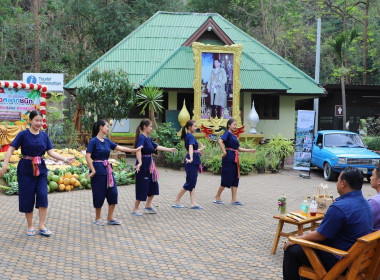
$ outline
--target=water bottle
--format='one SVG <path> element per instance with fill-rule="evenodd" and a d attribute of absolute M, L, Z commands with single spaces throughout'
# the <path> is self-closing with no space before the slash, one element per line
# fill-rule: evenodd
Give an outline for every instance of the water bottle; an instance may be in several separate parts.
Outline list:
<path fill-rule="evenodd" d="M 311 204 L 310 205 L 310 214 L 311 216 L 315 216 L 317 212 L 317 208 L 318 206 L 315 200 L 312 200 Z"/>
<path fill-rule="evenodd" d="M 306 199 L 305 199 L 301 205 L 301 209 L 303 213 L 304 216 L 306 216 L 309 211 L 309 205 Z"/>

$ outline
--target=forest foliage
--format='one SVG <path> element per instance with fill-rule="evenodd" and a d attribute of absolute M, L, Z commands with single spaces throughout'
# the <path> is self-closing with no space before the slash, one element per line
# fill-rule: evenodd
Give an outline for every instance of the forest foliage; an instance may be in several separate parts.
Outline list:
<path fill-rule="evenodd" d="M 64 73 L 66 82 L 72 79 L 88 66 L 148 19 L 157 11 L 180 12 L 209 12 L 218 13 L 263 44 L 289 61 L 314 78 L 315 64 L 316 23 L 319 16 L 322 21 L 322 36 L 320 84 L 339 83 L 340 77 L 336 71 L 341 65 L 331 46 L 331 42 L 344 32 L 355 30 L 357 35 L 344 56 L 344 67 L 349 69 L 346 79 L 346 83 L 369 84 L 380 84 L 380 12 L 380 0 L 286 0 L 158 0 L 0 0 L 0 80 L 21 80 L 23 72 Z M 35 5 L 38 5 L 38 13 L 33 13 Z M 36 56 L 36 45 L 38 52 Z"/>

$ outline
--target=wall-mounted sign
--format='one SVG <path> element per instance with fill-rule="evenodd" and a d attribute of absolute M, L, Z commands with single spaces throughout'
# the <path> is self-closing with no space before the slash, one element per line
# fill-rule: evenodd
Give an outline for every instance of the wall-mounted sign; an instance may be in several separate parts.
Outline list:
<path fill-rule="evenodd" d="M 64 80 L 64 76 L 63 74 L 51 73 L 23 73 L 23 81 L 24 83 L 33 84 L 40 84 L 48 87 L 49 91 L 58 92 L 63 92 Z"/>
<path fill-rule="evenodd" d="M 343 111 L 344 113 L 343 109 L 343 106 L 341 105 L 335 105 L 335 116 L 343 116 Z"/>

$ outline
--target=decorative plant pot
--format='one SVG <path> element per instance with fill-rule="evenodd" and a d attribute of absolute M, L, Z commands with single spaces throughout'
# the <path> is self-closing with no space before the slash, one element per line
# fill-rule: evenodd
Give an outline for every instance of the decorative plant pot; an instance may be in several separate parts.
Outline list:
<path fill-rule="evenodd" d="M 276 169 L 271 169 L 271 171 L 270 169 L 271 173 L 275 174 L 273 173 L 278 173 L 278 170 Z"/>
<path fill-rule="evenodd" d="M 264 174 L 265 172 L 265 168 L 257 168 L 258 174 Z"/>

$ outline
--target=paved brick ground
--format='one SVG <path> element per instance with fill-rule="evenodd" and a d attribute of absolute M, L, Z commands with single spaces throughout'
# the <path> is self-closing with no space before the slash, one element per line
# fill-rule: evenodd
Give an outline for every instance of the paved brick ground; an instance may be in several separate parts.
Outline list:
<path fill-rule="evenodd" d="M 275 255 L 270 254 L 273 239 L 277 223 L 272 217 L 277 213 L 277 198 L 284 193 L 288 198 L 288 210 L 298 209 L 305 195 L 313 195 L 317 186 L 323 181 L 321 172 L 312 172 L 312 179 L 303 179 L 298 176 L 299 172 L 293 170 L 289 167 L 278 174 L 251 175 L 242 177 L 238 193 L 238 198 L 244 202 L 246 206 L 216 205 L 212 203 L 221 178 L 208 172 L 199 176 L 196 198 L 204 210 L 189 210 L 189 197 L 186 193 L 182 202 L 188 207 L 184 209 L 173 209 L 171 205 L 175 196 L 184 182 L 185 172 L 160 168 L 160 196 L 155 198 L 154 203 L 160 213 L 156 215 L 145 215 L 141 217 L 134 217 L 130 214 L 134 201 L 134 185 L 119 187 L 119 204 L 116 209 L 116 216 L 124 223 L 120 226 L 108 226 L 100 227 L 93 224 L 94 214 L 91 191 L 87 190 L 50 194 L 47 226 L 54 232 L 50 238 L 39 236 L 25 237 L 26 224 L 23 214 L 18 212 L 18 196 L 8 197 L 0 193 L 0 214 L 1 218 L 0 239 L 0 279 L 282 279 L 282 263 L 283 253 L 280 247 Z M 366 197 L 374 196 L 374 192 L 366 182 L 363 189 Z M 222 197 L 227 203 L 230 198 L 230 192 L 226 190 Z M 333 194 L 337 196 L 335 183 L 328 183 Z"/>

